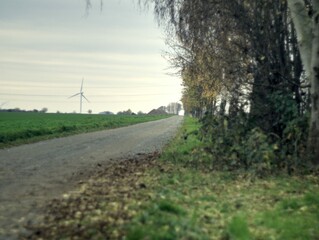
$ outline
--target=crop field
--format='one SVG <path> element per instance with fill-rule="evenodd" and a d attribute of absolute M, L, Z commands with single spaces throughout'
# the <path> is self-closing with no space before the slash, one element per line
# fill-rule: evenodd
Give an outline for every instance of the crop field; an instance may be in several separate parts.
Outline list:
<path fill-rule="evenodd" d="M 65 136 L 80 133 L 114 128 L 121 127 L 144 122 L 156 120 L 168 117 L 170 115 L 161 115 L 157 116 L 151 115 L 107 115 L 81 114 L 60 114 L 40 113 L 18 112 L 0 112 L 0 148 L 3 148 L 20 144 L 29 143 L 52 138 Z"/>

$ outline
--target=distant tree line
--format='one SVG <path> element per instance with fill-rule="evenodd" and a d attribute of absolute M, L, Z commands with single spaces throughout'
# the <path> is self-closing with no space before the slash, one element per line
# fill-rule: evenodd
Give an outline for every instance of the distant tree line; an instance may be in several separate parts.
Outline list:
<path fill-rule="evenodd" d="M 169 114 L 173 114 L 178 115 L 179 113 L 182 109 L 182 104 L 181 104 L 177 102 L 172 102 L 170 103 L 166 106 L 162 106 L 159 108 L 157 109 L 162 110 Z"/>
<path fill-rule="evenodd" d="M 12 109 L 0 109 L 0 112 L 30 112 L 41 113 L 45 113 L 49 110 L 47 108 L 43 108 L 40 110 L 35 109 L 31 110 L 23 110 L 19 108 L 16 108 Z"/>
<path fill-rule="evenodd" d="M 173 114 L 178 115 L 179 113 L 182 109 L 182 104 L 177 102 L 171 102 L 166 106 L 162 106 L 156 109 L 154 109 L 147 113 L 143 113 L 142 111 L 137 111 L 139 112 L 135 113 L 130 109 L 122 111 L 117 112 L 116 115 L 136 115 L 155 114 Z M 114 113 L 110 111 L 105 111 L 100 113 L 101 114 L 110 115 L 114 115 Z"/>

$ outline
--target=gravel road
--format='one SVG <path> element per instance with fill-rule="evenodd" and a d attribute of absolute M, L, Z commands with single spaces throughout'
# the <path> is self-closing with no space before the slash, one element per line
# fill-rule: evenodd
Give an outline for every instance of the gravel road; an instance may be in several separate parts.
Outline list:
<path fill-rule="evenodd" d="M 35 218 L 47 201 L 75 188 L 79 181 L 88 177 L 90 173 L 112 161 L 123 159 L 142 153 L 149 153 L 160 150 L 174 135 L 183 118 L 178 116 L 165 119 L 134 125 L 127 127 L 84 134 L 77 135 L 64 138 L 54 139 L 33 144 L 24 145 L 7 149 L 0 150 L 0 239 L 17 239 L 17 231 L 23 231 L 23 224 Z"/>

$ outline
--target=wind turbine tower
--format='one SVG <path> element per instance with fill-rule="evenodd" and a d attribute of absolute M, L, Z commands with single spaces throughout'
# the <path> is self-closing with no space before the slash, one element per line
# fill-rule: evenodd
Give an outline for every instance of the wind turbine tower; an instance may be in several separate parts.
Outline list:
<path fill-rule="evenodd" d="M 90 101 L 84 96 L 83 87 L 83 80 L 82 78 L 81 89 L 80 87 L 80 92 L 73 95 L 68 98 L 71 98 L 79 95 L 80 97 L 80 113 L 82 113 L 82 105 L 83 99 L 82 101 L 83 97 L 88 103 Z"/>

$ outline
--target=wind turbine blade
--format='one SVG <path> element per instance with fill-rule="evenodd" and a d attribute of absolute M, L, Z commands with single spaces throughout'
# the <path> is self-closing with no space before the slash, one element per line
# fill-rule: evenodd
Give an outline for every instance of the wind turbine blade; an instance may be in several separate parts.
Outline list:
<path fill-rule="evenodd" d="M 84 79 L 82 77 L 82 80 L 80 92 L 82 92 L 83 87 L 83 83 Z"/>
<path fill-rule="evenodd" d="M 78 93 L 76 94 L 75 94 L 67 98 L 71 98 L 81 94 L 82 93 Z"/>
<path fill-rule="evenodd" d="M 6 104 L 10 102 L 8 101 L 4 102 L 0 105 L 0 108 Z"/>
<path fill-rule="evenodd" d="M 90 102 L 83 94 L 81 95 L 88 101 L 86 102 Z"/>

